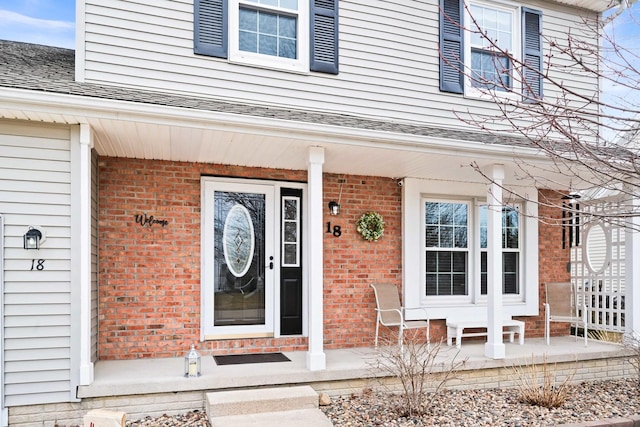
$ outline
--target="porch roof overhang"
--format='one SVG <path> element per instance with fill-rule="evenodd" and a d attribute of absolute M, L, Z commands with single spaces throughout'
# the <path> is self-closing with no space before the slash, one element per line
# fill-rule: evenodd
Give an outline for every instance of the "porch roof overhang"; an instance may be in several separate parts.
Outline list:
<path fill-rule="evenodd" d="M 173 161 L 210 163 L 254 167 L 307 170 L 309 147 L 320 146 L 326 150 L 323 172 L 397 178 L 411 177 L 470 182 L 487 182 L 470 164 L 474 163 L 483 168 L 496 163 L 503 164 L 506 173 L 505 184 L 545 187 L 561 189 L 567 177 L 555 175 L 548 159 L 525 141 L 512 137 L 467 129 L 455 129 L 426 124 L 262 105 L 245 104 L 189 94 L 154 91 L 140 88 L 74 81 L 74 50 L 0 40 L 0 48 L 6 59 L 0 65 L 0 118 L 64 124 L 88 124 L 92 131 L 94 146 L 99 155 Z M 522 166 L 535 170 L 535 183 L 527 180 Z"/>
<path fill-rule="evenodd" d="M 484 182 L 482 176 L 470 166 L 473 162 L 482 168 L 499 162 L 505 166 L 508 185 L 534 185 L 523 180 L 522 163 L 539 169 L 535 185 L 539 186 L 548 160 L 535 149 L 474 132 L 425 127 L 421 125 L 390 123 L 342 116 L 333 118 L 340 124 L 325 123 L 327 116 L 322 114 L 324 120 L 312 121 L 322 115 L 311 113 L 303 119 L 283 116 L 300 114 L 270 108 L 271 116 L 243 114 L 86 96 L 0 87 L 0 118 L 26 120 L 42 123 L 87 124 L 92 128 L 94 145 L 98 154 L 105 156 L 235 165 L 239 166 L 307 170 L 309 146 L 325 147 L 324 171 L 328 173 L 388 177 L 398 179 L 407 177 L 476 182 Z M 554 189 L 561 185 L 562 177 L 549 174 L 548 181 Z M 344 125 L 351 119 L 357 126 Z"/>

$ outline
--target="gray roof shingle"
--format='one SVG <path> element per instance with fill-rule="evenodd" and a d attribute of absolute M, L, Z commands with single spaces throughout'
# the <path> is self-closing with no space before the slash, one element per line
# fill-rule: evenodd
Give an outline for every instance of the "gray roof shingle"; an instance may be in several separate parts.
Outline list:
<path fill-rule="evenodd" d="M 185 96 L 162 92 L 74 81 L 75 51 L 70 49 L 10 41 L 0 40 L 0 86 L 38 91 L 42 91 L 86 97 L 99 98 L 168 106 L 207 111 L 211 111 L 303 122 L 415 135 L 506 145 L 527 145 L 513 138 L 482 132 L 462 131 L 428 126 L 362 118 L 350 115 L 334 114 L 225 102 L 205 97 Z"/>

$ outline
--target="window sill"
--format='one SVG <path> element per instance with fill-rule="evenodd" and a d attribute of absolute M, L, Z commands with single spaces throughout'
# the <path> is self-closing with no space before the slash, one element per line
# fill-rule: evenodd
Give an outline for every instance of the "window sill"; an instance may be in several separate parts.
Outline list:
<path fill-rule="evenodd" d="M 229 58 L 228 62 L 232 64 L 272 70 L 300 74 L 309 74 L 309 64 L 304 61 L 298 61 L 270 59 L 266 59 L 261 55 L 231 54 Z"/>
<path fill-rule="evenodd" d="M 468 99 L 472 99 L 484 101 L 489 101 L 512 102 L 516 102 L 522 99 L 518 89 L 513 89 L 509 92 L 505 92 L 492 90 L 481 90 L 467 85 L 464 89 L 464 97 Z"/>

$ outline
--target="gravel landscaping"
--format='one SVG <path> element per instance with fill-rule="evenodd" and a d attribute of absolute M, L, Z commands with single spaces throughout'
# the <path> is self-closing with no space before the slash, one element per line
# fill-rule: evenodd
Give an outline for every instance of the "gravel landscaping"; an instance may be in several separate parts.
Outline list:
<path fill-rule="evenodd" d="M 382 393 L 368 393 L 332 398 L 332 404 L 320 408 L 336 427 L 391 426 L 395 427 L 424 426 L 478 427 L 483 426 L 499 427 L 552 426 L 636 415 L 640 415 L 640 390 L 636 379 L 582 383 L 572 386 L 572 391 L 566 403 L 561 408 L 551 409 L 528 405 L 519 401 L 516 389 L 459 390 L 449 390 L 442 393 L 438 398 L 431 412 L 418 417 L 405 417 L 399 414 L 397 402 L 391 395 Z M 173 427 L 209 427 L 205 413 L 194 412 L 173 417 L 148 418 L 127 422 L 128 427 L 158 426 Z"/>
<path fill-rule="evenodd" d="M 374 393 L 348 396 L 334 399 L 332 405 L 321 408 L 336 426 L 392 426 L 396 427 L 415 426 L 471 426 L 475 427 L 484 426 L 498 427 L 551 426 L 635 415 L 640 415 L 640 391 L 635 380 L 617 380 L 589 383 L 584 383 L 573 386 L 570 397 L 562 407 L 555 409 L 532 406 L 519 401 L 517 389 L 453 390 L 444 391 L 437 399 L 431 412 L 419 417 L 400 417 L 396 402 L 387 394 L 378 394 Z"/>

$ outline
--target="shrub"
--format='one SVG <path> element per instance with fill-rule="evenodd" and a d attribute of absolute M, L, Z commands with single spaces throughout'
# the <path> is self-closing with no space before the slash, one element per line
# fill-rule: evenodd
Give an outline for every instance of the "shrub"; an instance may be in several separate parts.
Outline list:
<path fill-rule="evenodd" d="M 570 384 L 575 374 L 575 369 L 564 377 L 560 383 L 558 380 L 557 368 L 555 364 L 551 365 L 547 362 L 547 356 L 545 353 L 542 364 L 536 364 L 533 356 L 530 364 L 514 366 L 514 371 L 520 400 L 529 404 L 549 408 L 556 408 L 562 406 L 570 394 L 572 389 Z"/>
<path fill-rule="evenodd" d="M 442 347 L 442 342 L 429 344 L 409 341 L 402 349 L 398 345 L 379 346 L 379 355 L 376 361 L 376 367 L 388 376 L 396 378 L 401 385 L 399 411 L 401 416 L 415 416 L 430 412 L 434 400 L 445 387 L 446 383 L 454 379 L 458 370 L 464 366 L 466 360 L 456 360 L 460 352 L 455 353 L 452 357 L 441 353 Z M 382 386 L 389 387 L 384 382 Z"/>
<path fill-rule="evenodd" d="M 623 334 L 618 332 L 609 331 L 603 330 L 589 330 L 589 338 L 590 338 L 605 342 L 618 343 L 618 344 L 623 342 Z"/>

